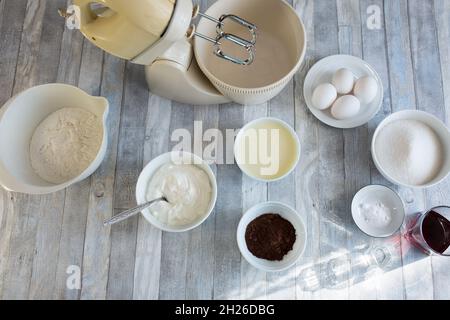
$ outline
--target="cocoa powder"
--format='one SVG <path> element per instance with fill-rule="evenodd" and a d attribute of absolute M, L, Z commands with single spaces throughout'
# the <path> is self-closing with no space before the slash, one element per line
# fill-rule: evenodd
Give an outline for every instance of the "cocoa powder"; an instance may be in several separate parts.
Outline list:
<path fill-rule="evenodd" d="M 291 251 L 296 240 L 296 234 L 295 229 L 291 223 L 278 214 L 268 213 L 258 217 L 248 224 L 245 234 L 245 238 L 248 249 L 256 257 L 272 261 L 281 261 L 286 254 Z"/>

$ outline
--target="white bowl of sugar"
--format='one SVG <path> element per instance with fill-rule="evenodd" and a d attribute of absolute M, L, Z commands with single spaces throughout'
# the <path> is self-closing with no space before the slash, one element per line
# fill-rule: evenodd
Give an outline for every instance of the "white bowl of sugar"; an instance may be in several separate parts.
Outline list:
<path fill-rule="evenodd" d="M 377 168 L 386 179 L 397 185 L 412 188 L 427 188 L 436 185 L 445 179 L 450 174 L 450 132 L 443 122 L 436 117 L 426 112 L 415 110 L 404 110 L 393 114 L 382 121 L 374 133 L 371 150 L 374 163 Z"/>

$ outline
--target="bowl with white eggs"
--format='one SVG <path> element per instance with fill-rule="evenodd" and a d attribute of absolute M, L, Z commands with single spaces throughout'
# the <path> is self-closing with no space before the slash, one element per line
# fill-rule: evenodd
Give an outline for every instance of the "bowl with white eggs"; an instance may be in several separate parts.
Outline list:
<path fill-rule="evenodd" d="M 306 104 L 315 117 L 327 125 L 338 128 L 353 128 L 361 126 L 367 123 L 377 114 L 381 107 L 383 99 L 383 87 L 382 82 L 378 74 L 368 63 L 361 59 L 353 56 L 345 55 L 333 55 L 325 58 L 317 62 L 310 70 L 305 78 L 304 87 L 304 96 Z"/>

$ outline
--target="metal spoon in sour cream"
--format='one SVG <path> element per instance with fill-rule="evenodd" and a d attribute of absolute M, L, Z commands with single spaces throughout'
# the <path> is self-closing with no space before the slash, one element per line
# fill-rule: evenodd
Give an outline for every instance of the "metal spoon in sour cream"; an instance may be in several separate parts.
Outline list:
<path fill-rule="evenodd" d="M 212 189 L 208 175 L 201 169 L 195 165 L 185 164 L 174 164 L 170 163 L 162 166 L 154 175 L 150 181 L 147 188 L 146 198 L 150 200 L 165 196 L 169 202 L 159 202 L 150 207 L 150 212 L 161 222 L 169 226 L 180 226 L 189 224 L 199 219 L 206 214 L 211 201 L 212 193 Z"/>

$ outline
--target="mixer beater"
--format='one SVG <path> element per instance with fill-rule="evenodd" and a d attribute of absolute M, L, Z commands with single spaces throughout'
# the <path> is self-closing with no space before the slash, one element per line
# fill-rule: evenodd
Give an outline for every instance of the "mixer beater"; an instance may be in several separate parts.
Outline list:
<path fill-rule="evenodd" d="M 216 30 L 217 36 L 214 38 L 196 32 L 195 25 L 191 25 L 187 33 L 188 38 L 195 36 L 199 37 L 213 43 L 214 45 L 214 54 L 221 58 L 240 65 L 249 65 L 254 61 L 255 55 L 255 46 L 257 38 L 257 27 L 253 24 L 233 14 L 224 14 L 218 19 L 215 18 L 203 13 L 199 12 L 199 5 L 194 6 L 193 19 L 198 15 L 216 23 Z M 224 32 L 225 21 L 228 20 L 239 24 L 248 29 L 251 36 L 251 40 L 244 39 L 236 35 Z M 245 48 L 248 54 L 248 58 L 244 60 L 227 54 L 221 48 L 223 41 L 229 41 L 234 44 Z"/>

